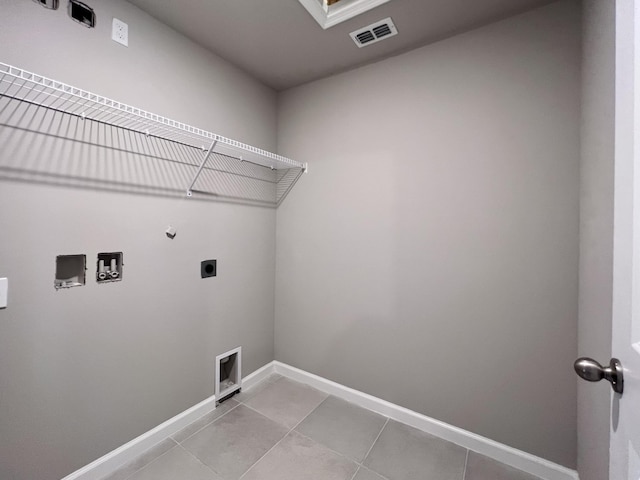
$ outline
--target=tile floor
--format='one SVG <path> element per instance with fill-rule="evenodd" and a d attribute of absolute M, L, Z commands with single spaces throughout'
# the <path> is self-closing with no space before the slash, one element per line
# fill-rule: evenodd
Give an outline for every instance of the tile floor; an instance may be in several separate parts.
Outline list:
<path fill-rule="evenodd" d="M 217 409 L 201 418 L 104 479 L 109 480 L 404 480 L 541 480 L 458 446 L 278 375 L 274 375 L 250 390 L 244 391 L 221 404 Z"/>

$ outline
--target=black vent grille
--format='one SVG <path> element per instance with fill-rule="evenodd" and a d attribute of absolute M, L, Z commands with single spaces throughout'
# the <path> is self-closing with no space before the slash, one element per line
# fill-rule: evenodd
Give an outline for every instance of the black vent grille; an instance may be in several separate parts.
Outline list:
<path fill-rule="evenodd" d="M 361 47 L 381 41 L 398 34 L 396 27 L 390 17 L 379 21 L 357 30 L 350 33 L 351 37 L 358 47 Z"/>
<path fill-rule="evenodd" d="M 391 29 L 390 29 L 388 24 L 384 24 L 379 26 L 378 26 L 373 29 L 373 34 L 378 38 L 380 38 L 388 35 L 392 33 Z"/>
<path fill-rule="evenodd" d="M 361 44 L 365 44 L 377 39 L 371 31 L 368 30 L 366 31 L 358 34 L 356 37 Z"/>

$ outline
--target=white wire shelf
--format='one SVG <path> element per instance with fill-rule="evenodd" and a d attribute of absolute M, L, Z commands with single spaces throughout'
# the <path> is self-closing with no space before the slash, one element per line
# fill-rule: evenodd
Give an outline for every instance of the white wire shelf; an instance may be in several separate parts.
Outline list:
<path fill-rule="evenodd" d="M 209 177 L 216 174 L 215 162 L 225 161 L 224 174 L 241 176 L 245 179 L 255 177 L 256 181 L 264 182 L 267 177 L 274 186 L 272 199 L 270 193 L 262 193 L 259 198 L 247 198 L 278 205 L 290 190 L 302 172 L 306 171 L 306 164 L 212 133 L 196 127 L 164 117 L 7 64 L 0 63 L 0 96 L 12 102 L 18 102 L 75 117 L 80 120 L 88 120 L 144 136 L 148 138 L 179 144 L 175 151 L 196 150 L 201 152 L 200 162 L 194 162 L 193 153 L 185 155 L 184 163 L 196 168 L 190 185 L 185 185 L 188 195 L 193 191 L 224 196 L 224 192 L 210 191 L 206 188 L 201 189 L 198 180 L 202 172 L 208 172 Z M 265 168 L 266 173 L 254 173 L 256 169 Z M 216 181 L 208 181 L 209 186 L 214 185 Z M 247 170 L 247 164 L 255 170 Z M 230 165 L 229 160 L 238 165 Z"/>

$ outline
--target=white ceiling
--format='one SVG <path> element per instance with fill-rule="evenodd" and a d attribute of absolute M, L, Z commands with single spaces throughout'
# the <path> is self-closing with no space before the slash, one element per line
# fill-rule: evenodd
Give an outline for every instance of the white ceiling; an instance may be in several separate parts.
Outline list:
<path fill-rule="evenodd" d="M 324 31 L 297 0 L 128 0 L 144 11 L 239 67 L 272 88 L 282 90 L 379 60 L 518 13 L 549 3 L 554 0 L 393 0 L 362 15 L 330 28 Z M 400 33 L 384 41 L 359 49 L 349 36 L 349 32 L 390 16 Z"/>

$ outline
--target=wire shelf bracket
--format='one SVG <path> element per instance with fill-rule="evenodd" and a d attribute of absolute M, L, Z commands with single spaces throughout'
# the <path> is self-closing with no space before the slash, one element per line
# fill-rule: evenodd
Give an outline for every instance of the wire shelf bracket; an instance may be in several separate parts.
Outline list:
<path fill-rule="evenodd" d="M 196 182 L 202 171 L 205 167 L 208 160 L 211 155 L 212 154 L 217 142 L 217 139 L 213 140 L 202 161 L 194 177 L 187 190 L 187 196 L 191 197 L 193 195 L 192 190 Z"/>

